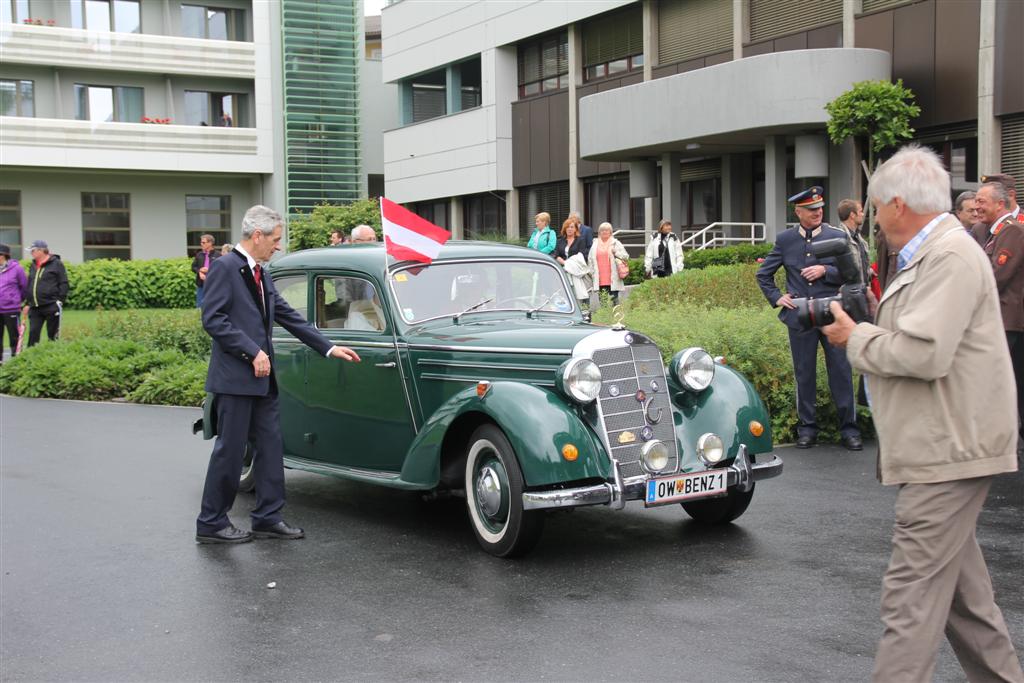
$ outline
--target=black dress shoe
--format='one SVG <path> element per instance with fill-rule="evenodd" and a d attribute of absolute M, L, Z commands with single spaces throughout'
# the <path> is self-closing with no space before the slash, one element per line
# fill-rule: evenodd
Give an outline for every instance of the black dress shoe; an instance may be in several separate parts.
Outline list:
<path fill-rule="evenodd" d="M 290 525 L 283 520 L 268 527 L 253 527 L 253 535 L 257 538 L 292 539 L 299 539 L 304 537 L 304 530 Z"/>
<path fill-rule="evenodd" d="M 809 435 L 803 435 L 799 436 L 796 442 L 795 447 L 799 449 L 808 449 L 814 447 L 816 444 L 816 437 Z"/>
<path fill-rule="evenodd" d="M 855 451 L 859 451 L 863 450 L 863 445 L 861 437 L 856 435 L 852 435 L 848 436 L 842 437 L 841 444 L 848 450 Z"/>
<path fill-rule="evenodd" d="M 249 542 L 253 539 L 253 535 L 249 532 L 237 528 L 232 524 L 215 532 L 204 534 L 197 533 L 195 539 L 198 543 L 205 544 L 233 544 Z"/>

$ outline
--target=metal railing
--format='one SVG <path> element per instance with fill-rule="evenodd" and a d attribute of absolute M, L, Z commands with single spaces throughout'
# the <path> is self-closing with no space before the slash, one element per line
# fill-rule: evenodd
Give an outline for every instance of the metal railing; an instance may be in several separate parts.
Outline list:
<path fill-rule="evenodd" d="M 693 231 L 684 231 L 681 243 L 682 249 L 701 250 L 735 244 L 757 244 L 765 241 L 766 227 L 765 223 L 722 222 L 715 222 L 699 230 Z"/>

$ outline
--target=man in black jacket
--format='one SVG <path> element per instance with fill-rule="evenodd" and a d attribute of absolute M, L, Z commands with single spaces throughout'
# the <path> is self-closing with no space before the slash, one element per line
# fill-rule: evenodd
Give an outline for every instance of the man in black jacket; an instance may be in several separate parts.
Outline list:
<path fill-rule="evenodd" d="M 28 249 L 33 260 L 28 277 L 27 307 L 29 322 L 29 333 L 28 346 L 31 347 L 39 342 L 44 321 L 50 341 L 57 339 L 59 333 L 61 308 L 67 297 L 69 286 L 67 274 L 59 255 L 50 254 L 47 243 L 41 240 L 35 240 Z"/>
<path fill-rule="evenodd" d="M 194 257 L 191 268 L 196 276 L 195 280 L 196 290 L 196 307 L 201 309 L 203 301 L 204 286 L 208 271 L 213 261 L 221 256 L 220 251 L 214 249 L 214 237 L 209 234 L 203 234 L 200 240 L 201 249 Z"/>

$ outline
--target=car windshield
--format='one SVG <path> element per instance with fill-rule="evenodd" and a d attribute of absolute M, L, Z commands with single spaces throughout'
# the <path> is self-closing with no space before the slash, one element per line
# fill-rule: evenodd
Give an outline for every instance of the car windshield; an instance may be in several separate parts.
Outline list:
<path fill-rule="evenodd" d="M 571 313 L 574 306 L 556 265 L 533 261 L 477 261 L 465 262 L 438 263 L 404 269 L 391 274 L 391 284 L 403 319 L 410 324 L 444 316 L 454 316 L 471 308 L 475 311 L 520 310 L 524 312 L 536 309 L 546 312 Z"/>

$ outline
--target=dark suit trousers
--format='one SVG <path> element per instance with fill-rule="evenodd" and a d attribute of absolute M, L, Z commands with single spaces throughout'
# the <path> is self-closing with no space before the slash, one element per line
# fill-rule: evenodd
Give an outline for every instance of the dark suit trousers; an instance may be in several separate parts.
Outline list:
<path fill-rule="evenodd" d="M 851 368 L 844 349 L 832 346 L 817 328 L 806 330 L 788 329 L 797 389 L 798 435 L 816 436 L 819 428 L 816 422 L 816 371 L 817 348 L 819 344 L 824 349 L 830 392 L 837 409 L 842 436 L 860 435 L 856 423 L 856 413 Z"/>
<path fill-rule="evenodd" d="M 55 340 L 59 334 L 60 320 L 60 309 L 55 302 L 37 307 L 30 307 L 28 315 L 29 321 L 29 332 L 27 346 L 33 346 L 39 343 L 44 323 L 49 340 Z"/>
<path fill-rule="evenodd" d="M 257 505 L 251 512 L 252 526 L 265 527 L 281 521 L 280 511 L 285 501 L 283 462 L 283 444 L 280 432 L 279 409 L 277 392 L 273 389 L 267 397 L 217 394 L 215 404 L 218 433 L 210 459 L 197 526 L 197 533 L 212 533 L 230 525 L 228 513 L 232 506 L 238 489 L 246 442 L 251 441 L 258 455 L 253 462 Z"/>
<path fill-rule="evenodd" d="M 1020 439 L 1024 439 L 1024 332 L 1018 331 L 1007 331 L 1006 334 L 1009 347 L 1017 391 L 1019 430 Z"/>

